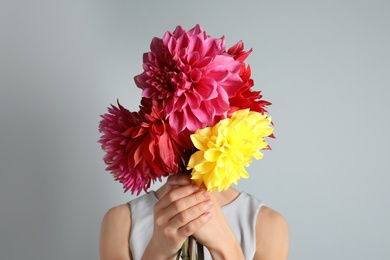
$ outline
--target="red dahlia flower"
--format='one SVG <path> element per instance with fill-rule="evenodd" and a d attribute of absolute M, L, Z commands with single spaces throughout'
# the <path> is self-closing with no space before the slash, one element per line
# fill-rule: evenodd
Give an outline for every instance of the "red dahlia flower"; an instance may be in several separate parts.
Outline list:
<path fill-rule="evenodd" d="M 233 56 L 237 60 L 239 60 L 243 62 L 241 66 L 239 74 L 243 82 L 243 84 L 238 91 L 235 96 L 229 99 L 230 104 L 229 117 L 237 110 L 245 109 L 248 108 L 252 111 L 258 112 L 263 114 L 267 112 L 266 107 L 272 104 L 271 103 L 262 99 L 261 91 L 252 91 L 252 87 L 254 86 L 254 82 L 251 78 L 251 70 L 249 64 L 246 68 L 244 61 L 249 55 L 252 51 L 252 49 L 248 51 L 244 51 L 244 45 L 242 41 L 239 41 L 238 43 L 231 47 L 228 51 L 229 54 Z"/>
<path fill-rule="evenodd" d="M 185 158 L 184 150 L 177 144 L 178 137 L 172 138 L 173 131 L 161 118 L 161 112 L 158 105 L 154 104 L 149 113 L 145 113 L 149 110 L 142 107 L 138 113 L 129 111 L 118 103 L 118 107 L 112 105 L 108 109 L 109 113 L 102 116 L 103 120 L 100 122 L 99 131 L 103 134 L 99 141 L 103 149 L 106 153 L 103 159 L 108 166 L 106 170 L 110 171 L 113 176 L 124 185 L 125 192 L 130 189 L 132 193 L 139 193 L 143 190 L 147 191 L 153 181 L 162 177 L 177 173 L 182 163 L 180 158 Z"/>

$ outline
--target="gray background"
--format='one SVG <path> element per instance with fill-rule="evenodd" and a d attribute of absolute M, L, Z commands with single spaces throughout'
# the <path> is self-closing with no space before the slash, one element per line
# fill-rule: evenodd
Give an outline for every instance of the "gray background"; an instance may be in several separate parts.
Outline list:
<path fill-rule="evenodd" d="M 390 58 L 390 2 L 386 0 L 357 1 L 345 0 L 311 1 L 307 0 L 287 1 L 66 1 L 3 1 L 0 7 L 0 259 L 97 259 L 100 222 L 105 212 L 111 207 L 131 199 L 104 169 L 103 154 L 97 142 L 100 135 L 97 130 L 99 115 L 106 112 L 106 107 L 118 98 L 129 110 L 137 110 L 140 96 L 132 78 L 141 72 L 142 53 L 148 51 L 152 36 L 161 37 L 166 30 L 173 30 L 178 23 L 189 29 L 199 23 L 213 37 L 225 35 L 228 47 L 242 38 L 248 50 L 252 46 L 254 51 L 249 58 L 257 90 L 262 90 L 266 99 L 274 102 L 269 110 L 275 123 L 277 139 L 270 141 L 273 151 L 267 151 L 263 160 L 254 162 L 249 169 L 250 178 L 239 182 L 238 189 L 253 193 L 286 217 L 290 225 L 291 239 L 290 259 L 313 259 L 318 260 L 341 259 L 390 259 L 390 208 L 388 156 L 390 143 L 389 106 Z"/>

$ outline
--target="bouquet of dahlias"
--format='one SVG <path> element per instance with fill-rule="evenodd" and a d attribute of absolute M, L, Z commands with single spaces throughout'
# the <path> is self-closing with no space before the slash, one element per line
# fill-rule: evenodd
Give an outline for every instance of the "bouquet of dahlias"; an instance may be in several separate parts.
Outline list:
<path fill-rule="evenodd" d="M 247 178 L 248 174 L 245 169 L 253 159 L 261 159 L 263 155 L 259 150 L 270 149 L 264 137 L 274 137 L 271 119 L 266 113 L 266 107 L 272 103 L 262 100 L 261 92 L 252 90 L 254 83 L 251 77 L 250 66 L 245 64 L 245 60 L 252 51 L 244 51 L 244 44 L 240 41 L 226 51 L 224 36 L 218 39 L 208 36 L 201 26 L 197 25 L 187 32 L 180 25 L 172 32 L 166 32 L 162 38 L 153 38 L 150 47 L 151 51 L 143 55 L 143 72 L 135 77 L 135 83 L 143 92 L 138 112 L 130 112 L 118 103 L 108 108 L 108 113 L 103 115 L 99 127 L 102 136 L 99 141 L 105 153 L 104 162 L 108 165 L 107 170 L 123 185 L 125 192 L 129 190 L 137 195 L 143 190 L 147 192 L 152 182 L 172 174 L 190 172 L 195 183 L 204 184 L 209 191 L 227 189 L 240 178 Z"/>

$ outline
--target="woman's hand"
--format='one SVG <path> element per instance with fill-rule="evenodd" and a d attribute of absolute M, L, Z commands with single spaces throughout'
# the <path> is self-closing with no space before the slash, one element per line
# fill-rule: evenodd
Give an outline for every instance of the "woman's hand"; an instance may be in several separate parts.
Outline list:
<path fill-rule="evenodd" d="M 143 259 L 174 259 L 178 251 L 184 243 L 185 239 L 206 224 L 211 218 L 212 213 L 208 211 L 213 208 L 214 202 L 210 197 L 209 193 L 199 189 L 199 187 L 192 184 L 189 175 L 180 174 L 171 176 L 168 178 L 165 192 L 156 204 L 154 208 L 154 229 L 152 238 L 147 247 L 144 254 Z"/>
<path fill-rule="evenodd" d="M 206 192 L 211 199 L 214 203 L 214 206 L 210 210 L 212 217 L 207 223 L 200 228 L 193 234 L 197 241 L 203 245 L 209 250 L 211 255 L 213 259 L 235 259 L 233 260 L 245 259 L 244 255 L 240 246 L 235 236 L 227 222 L 224 216 L 220 206 L 217 201 L 213 193 Z"/>

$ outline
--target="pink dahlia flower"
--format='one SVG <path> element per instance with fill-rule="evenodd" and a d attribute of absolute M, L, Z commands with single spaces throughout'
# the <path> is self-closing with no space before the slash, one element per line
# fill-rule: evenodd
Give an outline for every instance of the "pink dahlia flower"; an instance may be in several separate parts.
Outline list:
<path fill-rule="evenodd" d="M 168 119 L 169 125 L 178 133 L 186 129 L 192 132 L 213 123 L 215 116 L 225 118 L 229 109 L 229 99 L 233 97 L 242 85 L 240 73 L 243 62 L 226 52 L 224 38 L 216 39 L 207 35 L 201 27 L 198 25 L 187 32 L 180 26 L 176 27 L 175 32 L 166 32 L 162 39 L 155 37 L 150 44 L 151 51 L 143 55 L 143 66 L 144 72 L 134 78 L 136 85 L 143 90 L 144 97 L 162 102 L 165 119 Z"/>
<path fill-rule="evenodd" d="M 177 173 L 182 163 L 180 158 L 185 158 L 184 150 L 176 142 L 179 138 L 171 138 L 172 130 L 161 118 L 160 110 L 158 105 L 154 104 L 151 109 L 142 107 L 138 113 L 129 111 L 118 103 L 118 107 L 112 105 L 108 110 L 109 113 L 102 115 L 102 120 L 99 126 L 99 131 L 103 134 L 99 141 L 103 149 L 106 153 L 103 158 L 104 162 L 108 165 L 107 170 L 123 185 L 125 192 L 129 190 L 137 195 L 143 190 L 147 191 L 152 182 L 164 176 Z M 143 105 L 148 101 L 143 100 Z"/>

